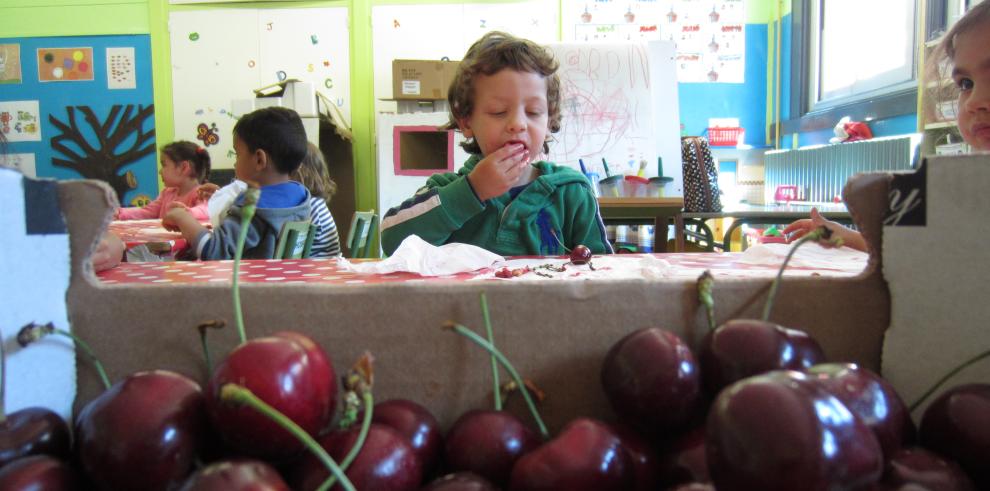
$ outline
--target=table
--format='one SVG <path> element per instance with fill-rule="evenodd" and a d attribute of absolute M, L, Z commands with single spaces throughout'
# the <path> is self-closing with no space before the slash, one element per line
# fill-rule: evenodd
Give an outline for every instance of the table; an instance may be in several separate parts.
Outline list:
<path fill-rule="evenodd" d="M 133 249 L 144 245 L 153 254 L 170 256 L 186 247 L 186 243 L 180 232 L 167 230 L 163 227 L 160 219 L 146 219 L 141 220 L 116 220 L 111 222 L 108 227 L 108 231 L 120 237 L 128 249 Z"/>
<path fill-rule="evenodd" d="M 745 224 L 782 224 L 809 217 L 811 208 L 816 207 L 826 219 L 846 224 L 852 224 L 851 216 L 844 204 L 824 203 L 798 203 L 793 202 L 785 204 L 776 204 L 756 205 L 742 204 L 727 206 L 720 212 L 686 212 L 682 214 L 681 220 L 692 219 L 704 221 L 709 219 L 732 218 L 733 222 L 725 232 L 722 246 L 724 251 L 729 251 L 732 235 L 736 229 Z"/>
<path fill-rule="evenodd" d="M 675 228 L 675 250 L 681 251 L 684 247 L 683 225 L 681 217 L 681 211 L 684 204 L 683 197 L 622 197 L 618 198 L 608 197 L 599 197 L 598 202 L 601 215 L 604 221 L 639 224 L 652 224 L 654 228 L 654 234 L 655 240 L 654 249 L 659 252 L 666 252 L 668 231 L 669 224 L 673 221 Z"/>
<path fill-rule="evenodd" d="M 566 265 L 566 270 L 559 272 L 538 267 L 542 265 L 558 266 L 568 261 L 562 257 L 515 257 L 478 271 L 431 277 L 405 272 L 382 274 L 364 274 L 347 271 L 344 263 L 334 259 L 242 260 L 240 282 L 245 283 L 310 283 L 340 285 L 359 285 L 363 284 L 482 281 L 613 281 L 617 279 L 696 278 L 707 269 L 717 278 L 773 278 L 787 250 L 786 244 L 773 250 L 776 258 L 768 260 L 766 254 L 718 253 L 619 254 L 595 257 L 591 263 L 597 264 L 595 271 L 583 266 Z M 103 284 L 165 284 L 230 283 L 234 261 L 219 261 L 193 261 L 122 263 L 117 267 L 96 274 Z M 855 276 L 864 269 L 868 257 L 865 253 L 849 250 L 824 250 L 819 246 L 810 244 L 799 250 L 785 274 L 789 276 Z M 528 266 L 532 269 L 518 277 L 500 278 L 494 274 L 503 269 L 520 269 Z M 377 260 L 351 260 L 352 262 Z M 539 273 L 551 273 L 543 277 Z"/>

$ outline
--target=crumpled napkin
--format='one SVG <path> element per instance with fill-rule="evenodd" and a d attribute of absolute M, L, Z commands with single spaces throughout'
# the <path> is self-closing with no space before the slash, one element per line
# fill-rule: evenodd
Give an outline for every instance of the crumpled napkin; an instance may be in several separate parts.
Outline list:
<path fill-rule="evenodd" d="M 353 263 L 343 258 L 338 259 L 340 270 L 365 274 L 385 274 L 397 272 L 408 272 L 417 273 L 423 276 L 440 276 L 473 271 L 488 267 L 499 261 L 504 261 L 503 257 L 476 246 L 460 243 L 450 243 L 438 247 L 428 243 L 416 235 L 409 235 L 390 257 L 381 261 Z"/>
<path fill-rule="evenodd" d="M 867 253 L 847 247 L 825 247 L 813 242 L 804 245 L 796 251 L 788 265 L 790 267 L 799 267 L 859 272 L 864 269 L 869 258 Z M 740 263 L 747 264 L 780 265 L 790 250 L 792 244 L 757 244 L 747 249 L 738 260 Z"/>

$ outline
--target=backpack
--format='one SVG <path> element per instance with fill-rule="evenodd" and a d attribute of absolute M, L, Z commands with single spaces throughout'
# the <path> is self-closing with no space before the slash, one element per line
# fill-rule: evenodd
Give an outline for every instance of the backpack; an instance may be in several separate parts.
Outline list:
<path fill-rule="evenodd" d="M 684 189 L 684 212 L 722 212 L 722 207 L 718 182 L 718 171 L 711 153 L 707 139 L 700 137 L 682 137 L 682 165 Z"/>

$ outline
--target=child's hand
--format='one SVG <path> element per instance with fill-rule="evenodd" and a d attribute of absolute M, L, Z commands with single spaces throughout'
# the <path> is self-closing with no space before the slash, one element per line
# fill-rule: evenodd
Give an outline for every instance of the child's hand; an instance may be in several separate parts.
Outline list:
<path fill-rule="evenodd" d="M 197 188 L 198 195 L 199 199 L 208 200 L 219 188 L 219 186 L 213 183 L 204 183 Z"/>
<path fill-rule="evenodd" d="M 121 239 L 112 233 L 107 232 L 98 244 L 91 259 L 94 271 L 98 272 L 115 267 L 119 264 L 122 258 L 125 247 L 125 245 Z"/>
<path fill-rule="evenodd" d="M 162 226 L 166 229 L 172 231 L 181 231 L 179 224 L 187 217 L 191 219 L 193 218 L 186 206 L 180 203 L 172 203 L 162 220 Z"/>
<path fill-rule="evenodd" d="M 478 198 L 482 201 L 504 194 L 517 182 L 523 172 L 528 166 L 530 159 L 529 151 L 521 144 L 505 145 L 482 159 L 467 177 Z"/>
<path fill-rule="evenodd" d="M 843 245 L 862 251 L 866 251 L 866 243 L 861 234 L 842 225 L 825 219 L 816 208 L 812 208 L 810 218 L 797 220 L 784 228 L 783 232 L 790 242 L 794 241 L 802 237 L 808 233 L 821 227 L 825 227 L 830 230 L 843 241 Z"/>

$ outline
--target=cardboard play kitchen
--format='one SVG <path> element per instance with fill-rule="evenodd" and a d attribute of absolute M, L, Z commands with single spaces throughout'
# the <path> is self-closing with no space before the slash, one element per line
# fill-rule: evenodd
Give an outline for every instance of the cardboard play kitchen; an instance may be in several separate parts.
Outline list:
<path fill-rule="evenodd" d="M 413 60 L 397 59 L 392 61 L 393 83 L 393 100 L 429 100 L 446 99 L 448 88 L 456 72 L 460 61 L 432 60 Z"/>
<path fill-rule="evenodd" d="M 256 337 L 287 329 L 302 331 L 322 343 L 340 374 L 366 349 L 376 356 L 376 399 L 411 398 L 430 408 L 446 428 L 465 410 L 491 406 L 490 359 L 478 347 L 440 327 L 449 319 L 482 331 L 479 293 L 487 293 L 497 343 L 515 362 L 520 372 L 547 391 L 541 407 L 552 432 L 577 415 L 614 420 L 599 382 L 602 359 L 610 346 L 630 331 L 649 326 L 667 327 L 695 345 L 706 328 L 693 280 L 659 279 L 546 284 L 538 282 L 444 282 L 337 285 L 244 283 L 241 295 L 248 336 Z M 990 308 L 982 287 L 990 259 L 986 250 L 988 196 L 982 184 L 990 182 L 990 164 L 985 157 L 953 157 L 931 160 L 913 177 L 874 174 L 854 176 L 845 189 L 846 202 L 870 245 L 871 257 L 863 275 L 849 278 L 785 278 L 771 321 L 805 330 L 818 339 L 831 360 L 856 362 L 885 374 L 909 401 L 961 359 L 990 346 Z M 210 319 L 233 321 L 230 282 L 189 285 L 103 286 L 98 282 L 86 260 L 110 218 L 112 193 L 106 185 L 93 181 L 73 181 L 50 186 L 48 200 L 57 200 L 65 217 L 71 253 L 71 276 L 65 297 L 70 325 L 103 359 L 112 381 L 139 370 L 174 369 L 204 382 L 208 376 L 195 326 Z M 759 316 L 771 279 L 718 279 L 714 288 L 717 321 Z M 76 364 L 63 360 L 44 367 L 47 372 L 78 373 L 77 410 L 102 390 L 93 367 L 81 360 Z M 26 322 L 58 321 L 59 305 L 48 303 L 48 308 L 5 318 L 5 339 Z M 210 337 L 215 358 L 235 347 L 236 335 L 231 327 Z M 3 260 L 13 265 L 41 260 L 27 247 L 4 248 Z M 949 384 L 990 379 L 990 363 L 970 367 Z M 10 286 L 35 282 L 33 266 L 5 279 Z M 3 194 L 0 215 L 8 218 L 13 208 L 7 204 L 17 192 Z M 509 407 L 523 416 L 521 398 L 515 397 Z M 0 176 L 9 182 L 13 171 L 0 171 Z M 18 364 L 21 351 L 8 358 Z M 7 393 L 18 392 L 18 381 Z"/>

